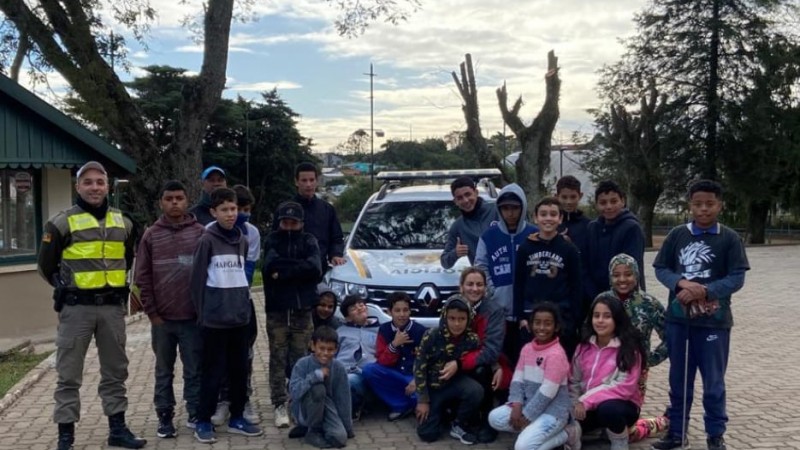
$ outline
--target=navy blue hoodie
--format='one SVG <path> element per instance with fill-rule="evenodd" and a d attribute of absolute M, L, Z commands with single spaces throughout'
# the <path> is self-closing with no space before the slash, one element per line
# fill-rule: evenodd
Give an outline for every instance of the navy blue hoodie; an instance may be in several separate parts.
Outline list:
<path fill-rule="evenodd" d="M 559 233 L 569 238 L 570 241 L 580 250 L 585 248 L 586 244 L 588 224 L 590 223 L 590 219 L 584 215 L 580 209 L 570 213 L 562 210 L 562 215 L 563 219 L 562 223 L 558 228 Z"/>
<path fill-rule="evenodd" d="M 644 276 L 644 266 L 643 262 L 644 250 L 644 234 L 639 221 L 635 215 L 626 208 L 621 211 L 619 216 L 612 221 L 607 221 L 601 216 L 590 222 L 588 226 L 585 247 L 581 249 L 582 265 L 584 273 L 583 284 L 587 299 L 591 301 L 600 293 L 610 289 L 608 265 L 614 256 L 621 253 L 625 253 L 634 257 L 638 263 L 640 276 L 639 285 L 642 290 L 646 290 Z"/>

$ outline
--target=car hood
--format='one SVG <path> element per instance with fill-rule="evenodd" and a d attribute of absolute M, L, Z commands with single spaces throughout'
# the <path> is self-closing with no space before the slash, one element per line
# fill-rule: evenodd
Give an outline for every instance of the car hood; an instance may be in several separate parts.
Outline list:
<path fill-rule="evenodd" d="M 360 250 L 348 249 L 346 256 L 347 263 L 333 268 L 330 275 L 332 279 L 371 286 L 382 286 L 415 287 L 425 283 L 432 283 L 438 286 L 457 286 L 459 274 L 464 268 L 470 266 L 467 257 L 460 258 L 452 268 L 444 269 L 440 263 L 441 250 Z"/>

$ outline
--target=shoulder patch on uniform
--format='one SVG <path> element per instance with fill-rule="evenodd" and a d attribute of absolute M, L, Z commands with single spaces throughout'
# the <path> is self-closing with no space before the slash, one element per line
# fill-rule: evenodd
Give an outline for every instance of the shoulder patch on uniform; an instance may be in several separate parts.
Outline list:
<path fill-rule="evenodd" d="M 42 242 L 45 243 L 50 243 L 52 240 L 52 234 L 48 232 L 45 232 L 42 236 Z"/>

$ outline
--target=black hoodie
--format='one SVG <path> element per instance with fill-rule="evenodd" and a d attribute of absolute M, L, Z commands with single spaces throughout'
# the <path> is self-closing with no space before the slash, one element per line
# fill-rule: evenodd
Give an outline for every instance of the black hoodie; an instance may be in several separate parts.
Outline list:
<path fill-rule="evenodd" d="M 292 309 L 299 309 L 310 308 L 317 304 L 317 294 L 316 287 L 322 275 L 320 252 L 316 239 L 312 234 L 302 231 L 277 230 L 270 233 L 266 238 L 263 246 L 264 250 L 264 256 L 262 262 L 262 273 L 264 288 L 266 311 L 286 311 Z"/>
<path fill-rule="evenodd" d="M 639 282 L 640 289 L 645 290 L 643 257 L 644 253 L 644 234 L 638 218 L 626 208 L 612 221 L 607 221 L 601 216 L 590 222 L 587 228 L 587 239 L 585 247 L 581 252 L 584 274 L 584 290 L 588 300 L 592 300 L 599 294 L 610 289 L 608 265 L 613 257 L 621 253 L 625 253 L 635 258 L 638 264 L 640 277 Z"/>
<path fill-rule="evenodd" d="M 587 230 L 590 219 L 584 215 L 580 209 L 570 213 L 562 210 L 563 219 L 562 223 L 558 228 L 559 233 L 569 238 L 572 242 L 580 251 L 586 246 Z"/>

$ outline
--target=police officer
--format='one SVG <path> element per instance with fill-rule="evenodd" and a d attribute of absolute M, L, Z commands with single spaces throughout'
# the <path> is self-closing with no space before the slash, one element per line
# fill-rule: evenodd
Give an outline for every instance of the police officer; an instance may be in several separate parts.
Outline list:
<path fill-rule="evenodd" d="M 101 379 L 98 390 L 110 429 L 107 445 L 135 449 L 145 447 L 146 440 L 138 438 L 128 429 L 125 420 L 125 412 L 128 406 L 125 383 L 128 376 L 128 360 L 125 349 L 126 331 L 124 319 L 128 294 L 126 274 L 133 257 L 133 225 L 119 210 L 109 207 L 107 196 L 109 190 L 107 172 L 100 163 L 91 160 L 78 170 L 76 189 L 78 196 L 75 206 L 59 213 L 46 224 L 38 260 L 39 274 L 55 287 L 54 300 L 59 319 L 56 341 L 57 350 L 56 363 L 58 379 L 54 397 L 55 403 L 54 420 L 58 425 L 58 450 L 71 450 L 74 442 L 74 423 L 80 419 L 80 389 L 82 382 L 85 355 L 93 337 L 96 341 L 100 366 Z"/>

